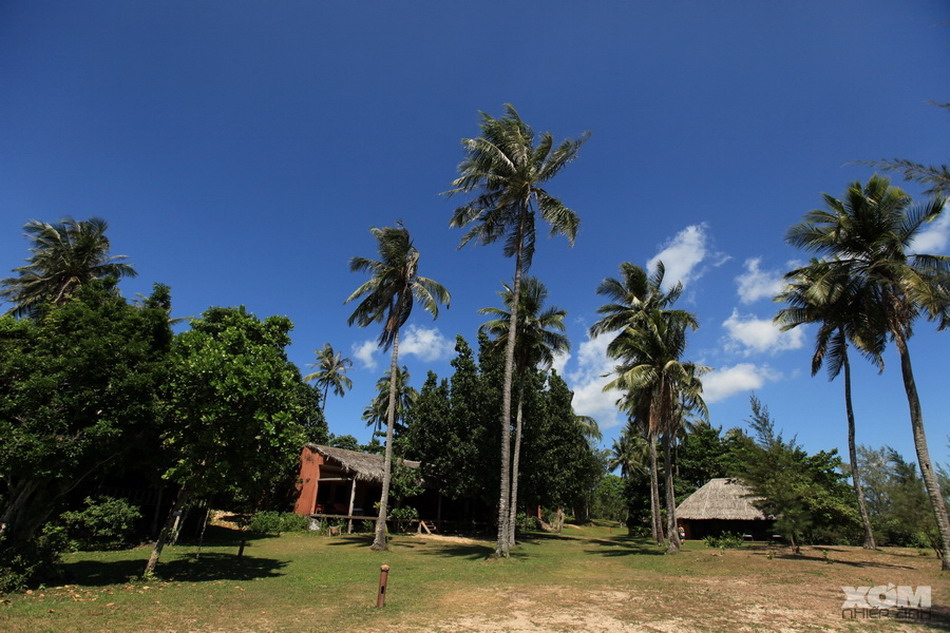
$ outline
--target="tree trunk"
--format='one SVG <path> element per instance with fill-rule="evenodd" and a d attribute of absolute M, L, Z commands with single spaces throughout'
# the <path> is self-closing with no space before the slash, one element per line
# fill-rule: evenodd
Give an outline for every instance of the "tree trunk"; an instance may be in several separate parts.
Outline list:
<path fill-rule="evenodd" d="M 855 419 L 852 404 L 851 383 L 850 364 L 846 348 L 843 354 L 844 381 L 846 410 L 848 422 L 848 437 L 849 457 L 851 464 L 851 474 L 865 533 L 863 548 L 871 550 L 877 549 L 862 489 L 857 459 L 855 439 Z"/>
<path fill-rule="evenodd" d="M 509 547 L 514 547 L 516 536 L 516 525 L 518 501 L 518 484 L 520 461 L 520 454 L 522 435 L 523 382 L 519 386 L 518 403 L 516 416 L 515 439 L 512 460 L 510 492 L 511 496 L 509 512 Z"/>
<path fill-rule="evenodd" d="M 509 328 L 505 353 L 502 409 L 500 417 L 501 427 L 501 454 L 500 491 L 498 515 L 498 536 L 496 545 L 495 556 L 506 558 L 510 555 L 509 532 L 510 470 L 510 452 L 512 383 L 514 374 L 514 360 L 521 286 L 525 213 L 522 214 L 517 233 L 516 260 L 510 321 L 515 326 Z"/>
<path fill-rule="evenodd" d="M 651 514 L 651 526 L 653 539 L 659 545 L 663 543 L 665 539 L 660 513 L 660 503 L 658 477 L 658 468 L 656 444 L 656 439 L 655 435 L 651 435 L 649 439 L 650 472 Z"/>
<path fill-rule="evenodd" d="M 667 514 L 667 528 L 669 543 L 667 553 L 676 553 L 680 551 L 681 545 L 676 523 L 675 508 L 675 497 L 673 487 L 673 475 L 671 451 L 672 433 L 666 432 L 664 435 L 664 460 Z"/>
<path fill-rule="evenodd" d="M 163 549 L 171 536 L 173 531 L 179 522 L 183 511 L 190 499 L 190 491 L 183 485 L 179 492 L 156 542 L 145 568 L 144 575 L 148 576 L 153 573 Z"/>
<path fill-rule="evenodd" d="M 392 451 L 397 391 L 397 370 L 399 335 L 398 329 L 394 334 L 390 374 L 390 385 L 389 400 L 387 412 L 387 428 L 385 448 L 384 470 L 379 511 L 376 524 L 374 540 L 371 549 L 377 551 L 384 551 L 388 550 L 386 531 L 386 523 L 388 512 L 388 502 L 391 477 Z"/>
<path fill-rule="evenodd" d="M 915 382 L 907 343 L 902 332 L 896 331 L 895 340 L 900 355 L 902 375 L 909 406 L 913 434 L 920 472 L 925 485 L 941 540 L 941 570 L 950 572 L 950 527 L 945 502 L 932 466 L 924 428 L 923 417 Z"/>

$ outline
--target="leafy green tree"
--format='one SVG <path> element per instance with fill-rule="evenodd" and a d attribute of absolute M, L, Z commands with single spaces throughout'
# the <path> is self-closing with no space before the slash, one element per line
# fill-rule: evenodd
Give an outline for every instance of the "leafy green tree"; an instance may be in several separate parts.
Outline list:
<path fill-rule="evenodd" d="M 316 381 L 317 386 L 323 388 L 322 407 L 326 407 L 328 395 L 331 388 L 337 396 L 343 396 L 345 391 L 352 388 L 352 380 L 346 376 L 346 372 L 352 365 L 352 359 L 343 357 L 341 352 L 336 352 L 330 343 L 326 343 L 321 350 L 315 350 L 316 362 L 307 365 L 317 370 L 303 377 L 305 382 Z"/>
<path fill-rule="evenodd" d="M 834 274 L 842 269 L 813 259 L 809 265 L 792 271 L 785 276 L 788 283 L 776 300 L 787 302 L 790 306 L 779 311 L 775 318 L 785 331 L 807 323 L 819 323 L 811 370 L 813 376 L 820 370 L 826 358 L 829 380 L 833 380 L 843 369 L 845 405 L 848 424 L 848 441 L 851 475 L 864 529 L 864 549 L 876 549 L 874 534 L 864 501 L 855 442 L 855 419 L 852 401 L 851 365 L 848 353 L 849 341 L 853 341 L 861 352 L 883 372 L 884 366 L 881 354 L 885 345 L 884 328 L 873 296 L 864 285 L 852 286 L 850 278 L 836 278 Z"/>
<path fill-rule="evenodd" d="M 754 433 L 754 441 L 747 441 L 741 477 L 761 499 L 755 503 L 765 514 L 775 517 L 775 530 L 784 535 L 798 552 L 804 539 L 826 542 L 851 541 L 850 536 L 859 523 L 851 488 L 842 482 L 841 462 L 834 451 L 809 455 L 799 446 L 794 438 L 787 440 L 776 429 L 766 406 L 754 396 L 750 398 L 752 415 L 748 422 Z"/>
<path fill-rule="evenodd" d="M 825 209 L 810 210 L 803 222 L 790 228 L 785 239 L 791 244 L 822 256 L 834 279 L 847 279 L 849 285 L 874 298 L 873 308 L 863 315 L 892 340 L 898 351 L 918 462 L 942 542 L 942 570 L 950 570 L 950 521 L 929 454 L 922 412 L 913 372 L 908 343 L 914 322 L 923 312 L 929 319 L 938 321 L 940 330 L 950 325 L 950 256 L 908 253 L 908 248 L 926 224 L 938 218 L 943 211 L 945 200 L 936 199 L 921 207 L 911 208 L 911 198 L 884 178 L 873 176 L 866 185 L 856 182 L 852 183 L 841 201 L 825 193 Z"/>
<path fill-rule="evenodd" d="M 858 457 L 866 503 L 878 539 L 883 545 L 898 546 L 931 547 L 940 555 L 939 534 L 932 514 L 929 509 L 926 490 L 914 464 L 908 462 L 893 449 L 887 446 L 875 450 L 865 446 L 858 446 Z"/>
<path fill-rule="evenodd" d="M 165 359 L 171 338 L 164 309 L 132 307 L 101 282 L 93 281 L 77 289 L 69 300 L 44 312 L 31 320 L 16 320 L 10 316 L 0 317 L 0 445 L 0 566 L 7 552 L 19 551 L 27 559 L 34 555 L 41 526 L 60 509 L 71 493 L 140 443 L 153 442 L 159 418 L 156 386 L 165 381 Z"/>
<path fill-rule="evenodd" d="M 329 446 L 342 449 L 354 451 L 360 451 L 361 448 L 356 437 L 348 434 L 337 436 L 331 434 L 328 443 Z"/>
<path fill-rule="evenodd" d="M 456 209 L 449 225 L 455 227 L 473 226 L 463 235 L 460 247 L 475 239 L 484 246 L 504 237 L 504 256 L 516 258 L 512 289 L 511 319 L 517 324 L 523 273 L 529 268 L 534 254 L 536 236 L 535 215 L 540 214 L 550 225 L 552 234 L 563 234 L 572 245 L 580 222 L 576 214 L 541 187 L 575 158 L 587 135 L 577 140 L 566 140 L 556 147 L 551 133 L 542 133 L 536 145 L 534 132 L 521 118 L 513 106 L 508 103 L 505 116 L 497 119 L 482 112 L 481 137 L 463 139 L 462 144 L 468 154 L 459 167 L 460 176 L 452 182 L 451 194 L 478 192 L 476 197 Z M 499 503 L 499 527 L 496 556 L 508 557 L 510 550 L 509 528 L 510 476 L 510 445 L 512 389 L 515 371 L 516 334 L 507 339 L 501 413 L 501 485 Z"/>
<path fill-rule="evenodd" d="M 630 513 L 625 495 L 625 487 L 623 478 L 616 475 L 605 474 L 594 491 L 591 513 L 592 518 L 598 518 L 625 523 Z"/>
<path fill-rule="evenodd" d="M 513 310 L 514 293 L 507 283 L 499 294 L 508 309 L 492 307 L 483 308 L 478 312 L 495 317 L 480 326 L 480 330 L 488 333 L 498 347 L 506 347 L 512 329 L 513 313 L 517 312 L 515 355 L 515 374 L 518 381 L 518 402 L 516 410 L 515 439 L 512 454 L 509 511 L 509 547 L 515 546 L 515 532 L 518 503 L 518 486 L 523 424 L 523 406 L 524 374 L 530 368 L 537 367 L 550 368 L 556 354 L 565 353 L 569 348 L 569 342 L 565 334 L 564 318 L 567 313 L 554 306 L 545 307 L 547 289 L 541 281 L 534 277 L 525 277 L 522 281 L 521 304 L 517 311 Z M 590 419 L 583 422 L 590 433 Z M 596 430 L 596 421 L 592 428 Z"/>
<path fill-rule="evenodd" d="M 268 491 L 295 464 L 298 451 L 305 439 L 304 421 L 309 413 L 299 369 L 287 359 L 285 348 L 290 342 L 291 321 L 285 317 L 269 317 L 262 320 L 240 308 L 211 308 L 192 321 L 190 330 L 177 335 L 171 349 L 169 379 L 164 388 L 164 424 L 161 443 L 171 462 L 163 477 L 180 485 L 177 498 L 146 566 L 146 574 L 151 574 L 182 512 L 192 500 L 223 494 L 250 505 Z"/>
<path fill-rule="evenodd" d="M 84 221 L 66 218 L 54 224 L 31 220 L 23 228 L 33 244 L 27 265 L 14 269 L 17 276 L 3 279 L 0 283 L 0 298 L 14 304 L 9 312 L 17 316 L 36 316 L 45 303 L 63 305 L 78 288 L 94 280 L 110 280 L 113 285 L 120 277 L 133 277 L 137 274 L 130 265 L 122 262 L 124 255 L 109 256 L 110 243 L 105 234 L 107 223 L 101 218 L 94 217 Z"/>
<path fill-rule="evenodd" d="M 354 322 L 363 327 L 376 323 L 384 322 L 379 344 L 383 349 L 393 348 L 389 376 L 397 375 L 399 331 L 410 315 L 414 304 L 417 299 L 426 311 L 437 317 L 439 304 L 449 305 L 450 294 L 439 282 L 417 275 L 419 252 L 413 245 L 407 229 L 400 225 L 396 227 L 372 228 L 371 232 L 378 241 L 380 261 L 355 256 L 350 263 L 351 272 L 368 272 L 372 277 L 356 289 L 344 302 L 361 299 L 348 321 L 351 326 Z M 390 380 L 383 486 L 374 540 L 372 550 L 387 550 L 386 524 L 391 473 L 393 436 L 397 402 L 397 380 Z"/>

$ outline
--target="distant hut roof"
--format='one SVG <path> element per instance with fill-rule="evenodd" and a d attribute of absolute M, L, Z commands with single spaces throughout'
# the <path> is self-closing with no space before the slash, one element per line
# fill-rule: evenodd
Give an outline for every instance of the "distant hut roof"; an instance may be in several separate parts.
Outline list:
<path fill-rule="evenodd" d="M 708 482 L 683 501 L 676 510 L 677 518 L 697 520 L 708 519 L 737 520 L 765 520 L 767 516 L 752 503 L 758 499 L 746 485 L 734 478 L 715 478 Z"/>
<path fill-rule="evenodd" d="M 384 456 L 309 443 L 307 447 L 323 456 L 336 462 L 346 471 L 358 480 L 381 483 L 383 479 L 384 469 Z M 420 462 L 407 460 L 401 460 L 404 465 L 414 469 L 419 469 Z"/>

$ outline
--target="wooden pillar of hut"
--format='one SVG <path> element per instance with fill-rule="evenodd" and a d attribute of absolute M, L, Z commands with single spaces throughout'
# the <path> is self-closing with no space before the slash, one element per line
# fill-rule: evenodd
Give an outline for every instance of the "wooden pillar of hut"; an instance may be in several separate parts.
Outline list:
<path fill-rule="evenodd" d="M 350 518 L 348 524 L 348 533 L 352 533 L 353 529 L 353 519 L 352 519 L 354 508 L 355 503 L 356 487 L 357 480 L 355 475 L 352 480 L 351 487 L 351 491 L 349 504 L 348 509 L 348 515 Z"/>

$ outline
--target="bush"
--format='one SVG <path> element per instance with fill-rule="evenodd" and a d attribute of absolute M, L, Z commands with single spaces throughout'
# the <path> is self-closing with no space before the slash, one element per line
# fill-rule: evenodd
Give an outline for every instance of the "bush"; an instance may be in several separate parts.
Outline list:
<path fill-rule="evenodd" d="M 247 529 L 252 532 L 263 534 L 280 534 L 286 532 L 298 532 L 307 531 L 309 526 L 309 517 L 286 512 L 268 511 L 261 511 L 252 515 L 247 523 Z"/>
<path fill-rule="evenodd" d="M 72 538 L 80 549 L 97 549 L 118 547 L 129 543 L 134 535 L 135 523 L 143 517 L 138 507 L 123 499 L 102 496 L 97 498 L 88 497 L 84 500 L 85 510 L 64 512 L 60 517 L 65 525 L 67 534 Z"/>
<path fill-rule="evenodd" d="M 395 508 L 390 512 L 389 517 L 395 524 L 395 530 L 398 532 L 405 532 L 412 520 L 418 519 L 419 514 L 417 510 L 410 506 L 404 506 L 406 507 Z"/>
<path fill-rule="evenodd" d="M 733 549 L 742 547 L 744 540 L 742 535 L 725 532 L 717 536 L 708 536 L 704 539 L 708 547 L 723 549 Z"/>
<path fill-rule="evenodd" d="M 47 524 L 35 541 L 16 547 L 8 547 L 0 536 L 0 595 L 24 589 L 39 582 L 57 579 L 61 574 L 59 567 L 61 554 L 72 549 L 72 544 L 64 528 Z"/>

